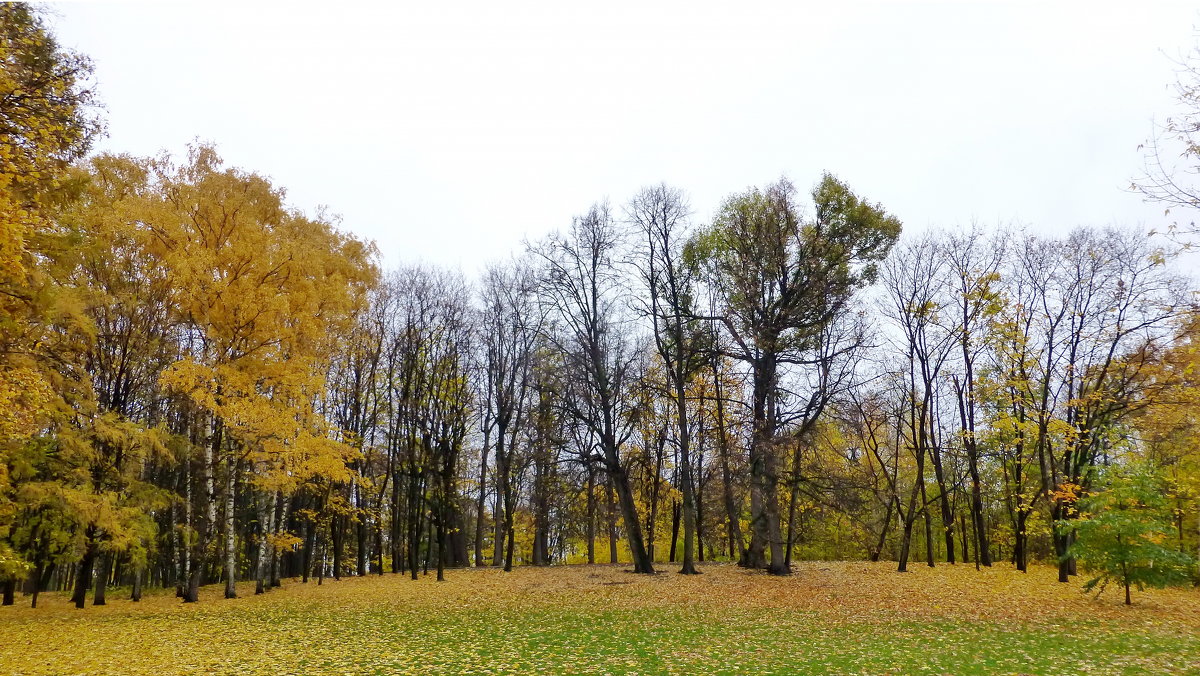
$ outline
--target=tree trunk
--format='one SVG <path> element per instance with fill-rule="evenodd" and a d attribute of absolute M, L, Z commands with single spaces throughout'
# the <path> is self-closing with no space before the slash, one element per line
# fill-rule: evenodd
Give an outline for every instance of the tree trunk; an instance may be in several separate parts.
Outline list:
<path fill-rule="evenodd" d="M 486 490 L 487 468 L 490 440 L 490 425 L 484 432 L 483 444 L 481 450 L 481 457 L 478 494 L 476 505 L 476 523 L 474 545 L 474 566 L 479 567 L 484 567 L 483 546 L 485 527 L 485 517 L 484 513 Z"/>
<path fill-rule="evenodd" d="M 869 560 L 872 562 L 878 562 L 881 556 L 882 550 L 885 545 L 887 534 L 890 528 L 891 517 L 895 504 L 896 500 L 894 496 L 889 500 L 877 543 L 873 550 L 869 554 Z"/>
<path fill-rule="evenodd" d="M 608 531 L 610 564 L 614 564 L 618 563 L 617 551 L 616 518 L 616 513 L 613 483 L 611 474 L 606 472 L 607 523 Z"/>
<path fill-rule="evenodd" d="M 94 526 L 88 526 L 85 533 L 85 551 L 78 567 L 78 572 L 75 582 L 75 588 L 72 599 L 75 607 L 81 609 L 85 607 L 87 593 L 91 585 L 93 568 L 98 549 L 96 541 L 96 531 Z"/>
<path fill-rule="evenodd" d="M 730 463 L 730 446 L 724 412 L 723 394 L 718 369 L 718 363 L 714 360 L 711 365 L 712 369 L 717 430 L 718 434 L 718 452 L 722 474 L 723 501 L 726 513 L 729 556 L 744 566 L 746 562 L 744 543 L 740 529 L 740 511 L 735 498 L 732 473 Z"/>
<path fill-rule="evenodd" d="M 943 535 L 946 548 L 946 562 L 952 564 L 956 563 L 954 531 L 955 525 L 954 511 L 951 502 L 951 497 L 946 484 L 941 456 L 941 450 L 935 440 L 931 445 L 929 450 L 933 461 L 935 476 L 939 492 L 938 497 Z M 929 565 L 933 565 L 931 555 Z M 928 549 L 932 552 L 932 543 Z M 930 439 L 934 438 L 931 430 Z"/>
<path fill-rule="evenodd" d="M 227 463 L 227 473 L 225 491 L 225 550 L 224 554 L 225 574 L 225 586 L 224 595 L 226 599 L 236 598 L 236 582 L 237 578 L 236 561 L 235 501 L 235 492 L 237 468 L 237 460 L 231 456 Z"/>
<path fill-rule="evenodd" d="M 142 593 L 142 585 L 144 573 L 142 568 L 136 568 L 134 574 L 130 600 L 133 602 L 140 602 Z"/>
<path fill-rule="evenodd" d="M 307 520 L 302 523 L 303 535 L 303 546 L 301 558 L 301 569 L 302 583 L 306 584 L 309 580 L 311 572 L 315 542 L 315 538 L 317 529 L 315 524 Z"/>
<path fill-rule="evenodd" d="M 681 520 L 681 507 L 678 501 L 672 500 L 672 520 L 671 537 L 668 561 L 672 563 L 676 562 L 677 552 L 677 545 Z"/>
<path fill-rule="evenodd" d="M 356 575 L 361 577 L 367 575 L 369 558 L 368 528 L 367 517 L 368 511 L 365 498 L 360 484 L 356 481 L 352 483 L 357 520 L 355 530 L 356 552 Z"/>
<path fill-rule="evenodd" d="M 1017 518 L 1017 525 L 1014 540 L 1014 555 L 1016 569 L 1022 572 L 1027 572 L 1027 540 L 1026 523 L 1028 516 L 1028 511 L 1023 508 L 1018 511 Z"/>
<path fill-rule="evenodd" d="M 344 531 L 344 517 L 339 515 L 330 519 L 330 537 L 333 550 L 333 561 L 332 576 L 335 581 L 340 581 L 341 577 L 343 562 L 343 548 L 345 536 Z"/>
<path fill-rule="evenodd" d="M 687 408 L 683 383 L 678 383 L 676 390 L 676 397 L 678 417 L 677 425 L 680 435 L 679 447 L 680 453 L 680 465 L 682 484 L 683 555 L 680 574 L 691 575 L 700 573 L 695 566 L 695 549 L 697 542 L 697 506 L 695 486 L 691 463 L 690 442 L 690 431 L 687 416 Z M 674 548 L 675 537 L 673 533 L 672 548 Z"/>
<path fill-rule="evenodd" d="M 635 573 L 651 574 L 655 572 L 643 539 L 639 521 L 637 517 L 636 504 L 628 477 L 623 467 L 616 463 L 614 457 L 610 462 L 610 474 L 615 489 L 626 533 L 626 538 L 628 542 L 633 560 Z"/>
<path fill-rule="evenodd" d="M 587 564 L 595 564 L 595 528 L 596 524 L 595 489 L 595 469 L 590 460 L 587 464 L 587 490 L 586 505 L 587 519 L 586 530 L 587 552 Z"/>
<path fill-rule="evenodd" d="M 99 556 L 100 565 L 95 578 L 95 584 L 93 600 L 93 605 L 106 605 L 106 591 L 111 573 L 113 556 L 110 554 L 103 554 Z"/>
<path fill-rule="evenodd" d="M 752 534 L 746 560 L 747 567 L 767 570 L 771 575 L 786 575 L 791 571 L 785 566 L 777 490 L 778 477 L 776 453 L 773 444 L 775 429 L 774 391 L 777 365 L 769 354 L 754 364 L 753 420 L 750 458 Z M 767 558 L 768 548 L 771 556 L 769 564 Z"/>

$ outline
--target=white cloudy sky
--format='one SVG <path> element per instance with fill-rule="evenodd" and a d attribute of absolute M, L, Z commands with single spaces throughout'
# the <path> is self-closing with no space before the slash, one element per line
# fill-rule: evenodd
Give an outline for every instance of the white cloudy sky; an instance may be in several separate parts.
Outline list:
<path fill-rule="evenodd" d="M 1125 190 L 1142 163 L 1137 147 L 1172 109 L 1173 57 L 1195 45 L 1198 3 L 1093 3 L 723 3 L 706 7 L 700 3 L 440 3 L 144 3 L 55 5 L 52 23 L 62 43 L 93 56 L 110 127 L 102 149 L 149 155 L 164 148 L 179 154 L 193 137 L 215 142 L 230 163 L 265 174 L 287 189 L 291 203 L 310 212 L 323 203 L 344 217 L 344 226 L 378 243 L 388 263 L 418 259 L 464 267 L 467 272 L 558 226 L 599 198 L 621 203 L 640 186 L 662 180 L 688 190 L 697 219 L 706 220 L 727 193 L 784 176 L 807 188 L 827 169 L 902 218 L 910 229 L 966 223 L 1020 223 L 1057 232 L 1079 224 L 1161 224 L 1163 211 Z"/>

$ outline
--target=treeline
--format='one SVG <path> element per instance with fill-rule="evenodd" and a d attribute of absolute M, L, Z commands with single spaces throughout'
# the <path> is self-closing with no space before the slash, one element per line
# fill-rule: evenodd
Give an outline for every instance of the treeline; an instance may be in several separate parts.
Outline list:
<path fill-rule="evenodd" d="M 1145 465 L 1165 500 L 1154 545 L 1190 552 L 1200 545 L 1196 432 L 1198 327 L 1194 287 L 1153 239 L 1135 230 L 1082 228 L 1060 238 L 968 228 L 900 238 L 901 221 L 828 174 L 804 197 L 786 180 L 727 196 L 711 222 L 695 222 L 684 192 L 664 185 L 646 188 L 623 204 L 596 203 L 560 231 L 525 245 L 472 281 L 456 271 L 417 264 L 383 272 L 373 245 L 285 205 L 283 191 L 258 174 L 225 167 L 211 146 L 194 145 L 185 160 L 86 154 L 98 130 L 83 57 L 61 50 L 24 5 L 4 4 L 0 210 L 6 226 L 0 284 L 0 580 L 8 604 L 18 590 L 73 589 L 76 606 L 101 602 L 112 585 L 171 587 L 188 602 L 207 584 L 257 580 L 260 593 L 288 578 L 427 572 L 469 566 L 628 561 L 641 574 L 675 561 L 686 574 L 717 558 L 787 575 L 793 557 L 945 562 L 1057 562 L 1063 582 L 1075 573 L 1077 501 L 1107 486 L 1103 466 Z"/>

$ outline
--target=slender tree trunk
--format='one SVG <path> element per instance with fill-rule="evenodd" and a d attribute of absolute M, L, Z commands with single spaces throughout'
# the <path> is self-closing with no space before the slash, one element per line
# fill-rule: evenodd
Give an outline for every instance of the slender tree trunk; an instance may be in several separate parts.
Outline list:
<path fill-rule="evenodd" d="M 225 587 L 224 594 L 227 599 L 236 598 L 236 582 L 237 578 L 236 561 L 235 501 L 235 492 L 237 468 L 237 461 L 231 456 L 227 463 L 227 471 L 225 491 L 225 550 L 224 554 L 225 574 Z"/>
<path fill-rule="evenodd" d="M 614 564 L 618 563 L 617 550 L 616 517 L 616 513 L 614 491 L 612 478 L 610 474 L 606 472 L 607 523 L 608 529 L 610 564 Z"/>
<path fill-rule="evenodd" d="M 681 523 L 681 506 L 678 501 L 672 500 L 672 521 L 671 536 L 668 562 L 675 563 L 677 556 L 677 544 L 679 536 L 679 531 Z"/>
<path fill-rule="evenodd" d="M 933 547 L 932 517 L 927 507 L 923 510 L 925 531 L 926 558 L 928 567 L 934 567 L 935 563 Z M 921 481 L 921 496 L 923 505 L 928 505 L 928 499 L 926 493 L 924 481 Z"/>
<path fill-rule="evenodd" d="M 301 560 L 301 567 L 302 583 L 308 583 L 311 573 L 317 528 L 316 524 L 306 520 L 302 523 L 303 535 L 303 546 Z"/>
<path fill-rule="evenodd" d="M 340 581 L 341 577 L 343 562 L 343 548 L 345 536 L 344 529 L 344 517 L 338 515 L 330 519 L 330 538 L 333 549 L 333 559 L 332 576 L 335 581 Z"/>
<path fill-rule="evenodd" d="M 910 556 L 913 526 L 920 510 L 917 509 L 917 499 L 921 492 L 923 485 L 922 473 L 923 469 L 923 454 L 918 447 L 917 454 L 917 469 L 915 482 L 910 493 L 907 510 L 900 513 L 903 519 L 903 529 L 898 566 L 898 572 L 907 572 L 907 564 Z M 900 505 L 897 497 L 896 509 L 900 512 Z"/>
<path fill-rule="evenodd" d="M 712 367 L 716 421 L 718 436 L 718 452 L 722 475 L 723 500 L 726 513 L 729 556 L 743 565 L 747 563 L 744 542 L 740 529 L 740 510 L 735 497 L 730 459 L 730 446 L 724 412 L 723 394 L 716 362 L 714 360 Z"/>
<path fill-rule="evenodd" d="M 785 566 L 790 569 L 793 555 L 793 550 L 795 543 L 796 529 L 795 525 L 796 519 L 796 505 L 799 499 L 800 490 L 798 477 L 793 479 L 789 496 L 788 515 L 788 522 L 785 553 Z"/>
<path fill-rule="evenodd" d="M 972 561 L 971 551 L 969 547 L 968 532 L 968 528 L 965 519 L 962 515 L 961 510 L 957 510 L 959 514 L 960 543 L 963 563 L 967 563 Z M 977 570 L 980 568 L 978 553 L 977 549 L 974 559 L 974 563 Z M 977 536 L 972 533 L 971 540 L 977 541 Z"/>
<path fill-rule="evenodd" d="M 368 571 L 369 553 L 367 513 L 368 513 L 366 502 L 360 483 L 356 480 L 352 482 L 353 499 L 358 518 L 355 527 L 356 561 L 355 571 L 357 576 L 361 577 L 366 575 Z"/>
<path fill-rule="evenodd" d="M 504 530 L 506 543 L 504 565 L 504 572 L 511 572 L 513 568 L 515 545 L 515 522 L 516 500 L 515 491 L 511 481 L 511 477 L 507 477 L 504 483 L 504 520 L 505 526 Z"/>
<path fill-rule="evenodd" d="M 587 560 L 588 564 L 595 564 L 596 515 L 595 486 L 595 469 L 590 460 L 587 464 L 587 488 L 586 505 L 587 519 L 586 530 L 587 552 Z"/>
<path fill-rule="evenodd" d="M 954 511 L 951 502 L 951 496 L 946 483 L 941 455 L 941 450 L 935 440 L 931 445 L 929 450 L 933 461 L 935 476 L 938 488 L 938 501 L 940 509 L 941 522 L 946 549 L 946 562 L 952 564 L 956 563 L 954 531 L 955 525 Z M 929 439 L 934 439 L 932 431 Z"/>
<path fill-rule="evenodd" d="M 485 505 L 487 470 L 487 463 L 489 454 L 490 438 L 490 425 L 484 432 L 483 444 L 481 450 L 481 456 L 478 495 L 476 503 L 476 514 L 477 514 L 474 545 L 474 566 L 479 567 L 484 566 L 483 547 L 485 527 L 485 516 L 484 511 Z"/>
<path fill-rule="evenodd" d="M 677 382 L 676 389 L 677 427 L 680 435 L 679 446 L 682 496 L 683 544 L 683 559 L 680 573 L 687 575 L 699 574 L 695 564 L 695 549 L 697 541 L 697 503 L 691 456 L 691 432 L 687 415 L 686 395 L 683 382 Z M 675 538 L 673 533 L 672 547 L 674 547 Z"/>
<path fill-rule="evenodd" d="M 496 449 L 496 469 L 497 493 L 496 498 L 497 512 L 495 516 L 496 528 L 493 556 L 493 566 L 505 565 L 507 570 L 511 571 L 511 565 L 506 564 L 506 545 L 509 540 L 509 515 L 511 499 L 509 457 L 505 447 L 506 429 L 502 424 L 497 432 Z M 503 516 L 498 512 L 503 510 Z"/>
<path fill-rule="evenodd" d="M 873 562 L 878 562 L 880 558 L 885 545 L 888 532 L 890 528 L 892 514 L 896 501 L 894 494 L 888 503 L 878 539 L 874 549 L 869 552 L 869 560 Z"/>
<path fill-rule="evenodd" d="M 1014 550 L 1013 554 L 1017 570 L 1027 572 L 1027 540 L 1026 523 L 1028 516 L 1026 509 L 1022 508 L 1018 510 L 1017 519 L 1017 525 L 1014 540 Z"/>

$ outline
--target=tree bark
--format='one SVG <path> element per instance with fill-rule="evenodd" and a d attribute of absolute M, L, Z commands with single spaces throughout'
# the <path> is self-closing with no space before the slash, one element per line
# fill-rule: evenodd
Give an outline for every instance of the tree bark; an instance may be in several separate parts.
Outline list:
<path fill-rule="evenodd" d="M 235 501 L 235 492 L 237 469 L 237 460 L 231 456 L 227 462 L 227 471 L 225 491 L 225 547 L 224 555 L 225 577 L 225 586 L 224 595 L 226 599 L 236 598 L 236 582 L 237 578 L 236 561 Z"/>
<path fill-rule="evenodd" d="M 95 579 L 93 605 L 106 605 L 106 591 L 111 573 L 112 561 L 112 554 L 101 554 L 98 558 L 100 564 Z"/>
<path fill-rule="evenodd" d="M 76 608 L 81 609 L 85 607 L 87 593 L 91 585 L 93 568 L 98 549 L 96 541 L 96 531 L 94 527 L 89 525 L 85 532 L 85 551 L 78 567 L 78 571 L 75 582 L 75 588 L 72 600 Z"/>

